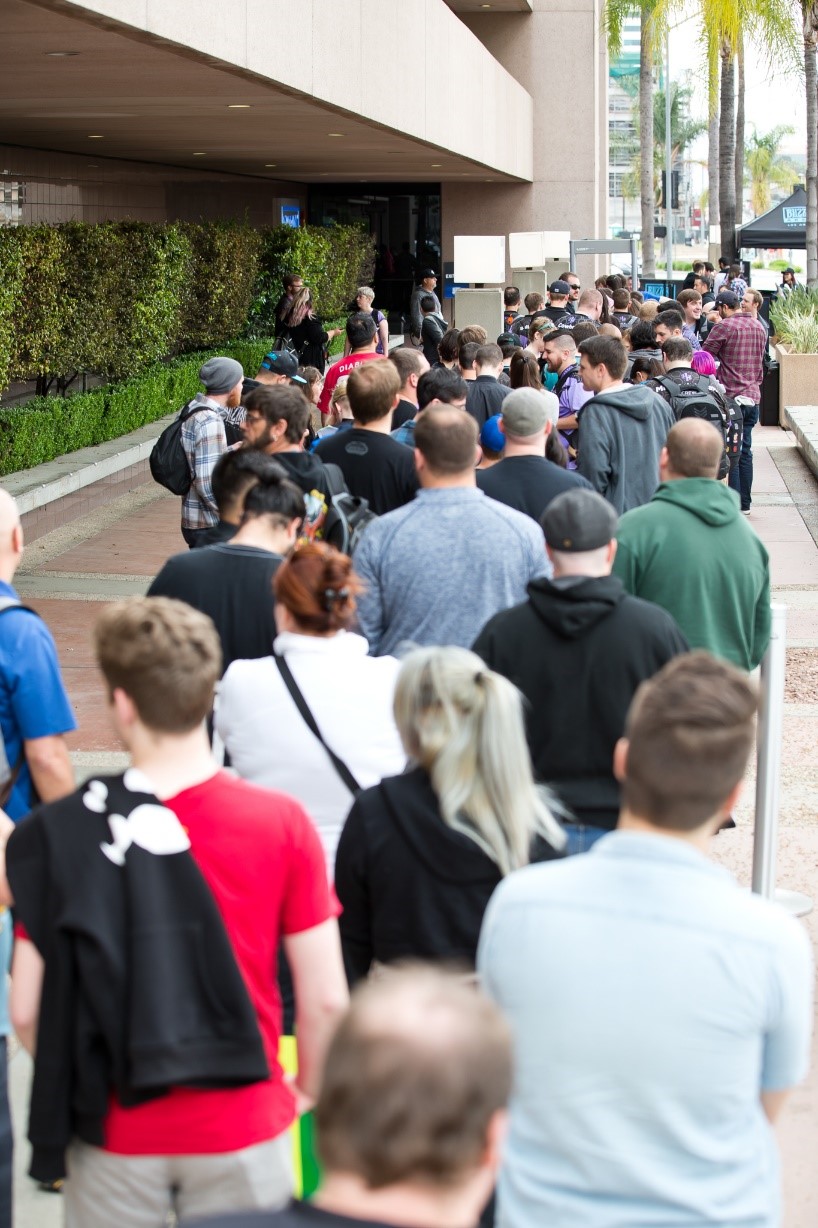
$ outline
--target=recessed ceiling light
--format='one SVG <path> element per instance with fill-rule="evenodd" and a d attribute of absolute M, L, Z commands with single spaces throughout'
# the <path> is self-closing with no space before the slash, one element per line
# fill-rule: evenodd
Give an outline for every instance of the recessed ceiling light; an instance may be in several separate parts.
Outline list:
<path fill-rule="evenodd" d="M 344 136 L 344 134 L 337 132 L 329 132 L 331 133 L 327 133 L 328 137 L 339 138 Z"/>
<path fill-rule="evenodd" d="M 483 9 L 489 9 L 493 6 L 489 3 L 484 3 L 479 6 Z"/>
<path fill-rule="evenodd" d="M 430 165 L 433 168 L 439 168 L 443 165 L 439 163 L 434 163 Z"/>
<path fill-rule="evenodd" d="M 319 177 L 329 177 L 330 172 L 321 172 L 320 174 L 319 172 Z"/>
<path fill-rule="evenodd" d="M 78 51 L 70 50 L 64 51 L 48 51 L 44 53 L 47 56 L 53 58 L 67 58 L 76 56 L 80 54 Z"/>
<path fill-rule="evenodd" d="M 197 157 L 206 156 L 206 153 L 203 151 L 197 151 L 192 153 L 192 156 Z"/>
<path fill-rule="evenodd" d="M 267 168 L 274 168 L 278 165 L 274 163 L 268 163 L 263 165 Z"/>
<path fill-rule="evenodd" d="M 97 169 L 99 166 L 99 164 L 87 164 L 88 169 Z"/>
<path fill-rule="evenodd" d="M 89 134 L 87 139 L 104 139 L 104 138 L 103 134 Z"/>
<path fill-rule="evenodd" d="M 228 109 L 250 109 L 251 104 L 227 104 Z"/>

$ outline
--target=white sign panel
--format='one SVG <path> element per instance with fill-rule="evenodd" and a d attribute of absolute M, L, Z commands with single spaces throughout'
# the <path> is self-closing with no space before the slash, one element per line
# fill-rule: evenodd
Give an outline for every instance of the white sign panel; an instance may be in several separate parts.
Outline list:
<path fill-rule="evenodd" d="M 543 268 L 549 260 L 567 260 L 569 254 L 570 232 L 546 232 L 517 232 L 508 234 L 510 268 Z"/>
<path fill-rule="evenodd" d="M 466 284 L 473 283 L 496 284 L 505 282 L 505 236 L 454 236 L 454 283 Z"/>

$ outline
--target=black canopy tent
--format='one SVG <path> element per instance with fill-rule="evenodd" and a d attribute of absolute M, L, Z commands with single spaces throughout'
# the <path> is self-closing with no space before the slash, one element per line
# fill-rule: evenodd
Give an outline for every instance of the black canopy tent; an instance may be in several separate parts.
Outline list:
<path fill-rule="evenodd" d="M 803 185 L 797 185 L 789 197 L 760 216 L 742 226 L 738 231 L 739 249 L 791 249 L 806 248 L 806 220 L 807 200 L 806 191 Z"/>

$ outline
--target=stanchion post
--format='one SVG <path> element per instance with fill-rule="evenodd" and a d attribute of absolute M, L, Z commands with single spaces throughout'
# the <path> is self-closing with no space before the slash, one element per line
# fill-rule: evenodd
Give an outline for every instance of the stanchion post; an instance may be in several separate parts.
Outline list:
<path fill-rule="evenodd" d="M 774 899 L 775 889 L 780 781 L 780 765 L 783 730 L 784 692 L 786 657 L 786 605 L 774 602 L 771 606 L 771 636 L 769 645 L 761 666 L 761 703 L 758 723 L 756 801 L 752 879 L 752 891 L 769 899 Z"/>

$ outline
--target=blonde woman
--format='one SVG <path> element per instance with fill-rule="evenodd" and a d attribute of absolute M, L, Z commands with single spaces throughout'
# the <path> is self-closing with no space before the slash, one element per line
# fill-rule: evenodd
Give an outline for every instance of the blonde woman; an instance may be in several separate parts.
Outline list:
<path fill-rule="evenodd" d="M 387 963 L 404 958 L 455 960 L 473 969 L 482 917 L 492 892 L 505 875 L 533 860 L 545 860 L 561 855 L 566 835 L 550 813 L 543 791 L 534 784 L 526 743 L 520 694 L 508 680 L 489 670 L 476 654 L 457 647 L 432 647 L 413 650 L 402 663 L 395 692 L 394 713 L 402 744 L 414 767 L 401 776 L 389 777 L 358 795 L 341 834 L 335 865 L 335 886 L 344 910 L 340 922 L 348 976 L 351 983 L 367 975 L 373 962 Z"/>
<path fill-rule="evenodd" d="M 372 315 L 375 322 L 378 341 L 376 352 L 380 355 L 389 355 L 389 337 L 388 322 L 386 316 L 378 310 L 373 310 L 373 303 L 375 295 L 375 290 L 368 286 L 359 286 L 356 295 L 356 308 L 358 312 Z M 350 345 L 347 338 L 344 349 L 345 357 L 350 351 Z"/>

